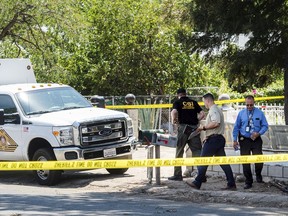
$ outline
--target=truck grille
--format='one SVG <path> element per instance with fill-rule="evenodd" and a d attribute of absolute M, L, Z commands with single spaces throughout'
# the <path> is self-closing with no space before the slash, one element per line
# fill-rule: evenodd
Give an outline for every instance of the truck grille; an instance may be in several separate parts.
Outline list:
<path fill-rule="evenodd" d="M 85 152 L 83 155 L 85 160 L 90 159 L 101 158 L 105 157 L 104 156 L 102 149 L 101 151 Z M 124 147 L 120 147 L 116 149 L 116 153 L 117 155 L 126 153 L 130 153 L 131 151 L 131 147 L 129 146 L 122 146 Z"/>
<path fill-rule="evenodd" d="M 113 144 L 127 140 L 128 138 L 126 131 L 126 121 L 123 119 L 117 119 L 115 120 L 108 121 L 102 122 L 92 122 L 94 123 L 81 124 L 80 129 L 80 141 L 82 146 L 98 146 L 102 145 Z"/>

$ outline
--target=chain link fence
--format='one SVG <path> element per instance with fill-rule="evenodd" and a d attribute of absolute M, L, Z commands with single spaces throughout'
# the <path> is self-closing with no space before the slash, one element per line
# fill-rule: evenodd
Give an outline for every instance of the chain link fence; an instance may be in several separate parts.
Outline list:
<path fill-rule="evenodd" d="M 148 108 L 144 109 L 138 109 L 139 115 L 139 122 L 140 128 L 144 130 L 153 129 L 162 129 L 169 133 L 171 133 L 176 130 L 172 127 L 170 114 L 171 108 L 168 109 L 164 108 Z M 256 103 L 255 106 L 263 111 L 268 121 L 269 125 L 285 125 L 284 108 L 284 104 L 266 103 Z M 164 104 L 171 104 L 177 99 L 176 95 L 151 95 L 141 96 L 136 96 L 135 104 L 138 105 Z M 229 108 L 226 114 L 226 121 L 233 123 L 235 122 L 238 112 L 247 107 L 242 103 L 236 103 L 232 104 L 225 104 L 223 109 Z M 109 105 L 122 105 L 126 104 L 125 100 L 125 96 L 104 96 L 106 106 Z M 191 98 L 199 102 L 203 100 L 199 93 L 199 96 L 195 96 L 187 95 Z M 89 100 L 92 96 L 85 97 Z M 126 110 L 118 110 L 123 112 Z M 201 107 L 206 111 L 204 107 Z"/>

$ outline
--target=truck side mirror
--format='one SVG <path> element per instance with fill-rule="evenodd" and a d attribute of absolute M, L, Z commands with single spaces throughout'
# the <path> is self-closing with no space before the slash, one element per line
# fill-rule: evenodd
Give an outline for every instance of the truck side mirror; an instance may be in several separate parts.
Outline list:
<path fill-rule="evenodd" d="M 10 114 L 6 114 L 4 118 L 4 123 L 7 124 L 20 124 L 20 117 L 18 113 L 14 113 Z"/>
<path fill-rule="evenodd" d="M 0 109 L 0 125 L 4 125 L 4 110 L 2 109 Z"/>
<path fill-rule="evenodd" d="M 16 114 L 13 114 L 14 119 L 13 120 L 11 123 L 16 124 L 20 124 L 20 121 L 21 123 L 20 117 L 18 113 L 14 113 Z"/>

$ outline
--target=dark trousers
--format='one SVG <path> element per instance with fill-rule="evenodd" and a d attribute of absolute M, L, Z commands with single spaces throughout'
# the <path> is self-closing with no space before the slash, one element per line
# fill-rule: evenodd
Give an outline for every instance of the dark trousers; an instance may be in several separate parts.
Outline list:
<path fill-rule="evenodd" d="M 255 140 L 253 141 L 252 139 L 243 137 L 240 136 L 239 140 L 240 148 L 240 154 L 243 155 L 251 155 L 262 155 L 262 141 L 261 137 L 259 137 Z M 252 175 L 251 166 L 250 164 L 243 164 L 243 173 L 246 179 L 245 182 L 247 184 L 251 184 L 253 183 L 253 179 Z M 261 173 L 263 168 L 263 163 L 255 163 L 255 169 L 256 177 L 261 177 Z"/>
<path fill-rule="evenodd" d="M 188 139 L 188 135 L 184 134 L 185 124 L 180 124 L 178 130 L 177 139 L 176 154 L 175 158 L 183 158 L 184 150 L 184 149 L 187 143 L 189 147 L 192 152 L 192 157 L 199 157 L 201 153 L 202 146 L 200 136 L 200 134 L 196 136 L 189 140 Z M 177 166 L 175 167 L 174 168 L 174 175 L 177 176 L 182 176 L 182 168 L 181 166 Z"/>
<path fill-rule="evenodd" d="M 224 151 L 225 143 L 226 143 L 225 138 L 221 135 L 216 135 L 218 136 L 214 136 L 207 139 L 203 146 L 201 154 L 201 157 L 222 156 L 226 156 L 225 149 Z M 232 170 L 230 165 L 220 165 L 226 176 L 228 186 L 233 186 L 235 185 L 235 181 Z M 193 182 L 196 186 L 200 188 L 202 183 L 202 179 L 205 177 L 208 166 L 198 166 L 198 174 L 194 182 Z"/>

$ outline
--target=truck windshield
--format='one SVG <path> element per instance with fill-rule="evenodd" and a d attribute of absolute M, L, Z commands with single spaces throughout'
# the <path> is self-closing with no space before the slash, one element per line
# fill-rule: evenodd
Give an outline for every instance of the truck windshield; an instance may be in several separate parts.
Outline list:
<path fill-rule="evenodd" d="M 71 87 L 61 87 L 59 88 L 52 88 L 35 90 L 31 91 L 21 92 L 17 94 L 17 97 L 23 110 L 26 115 L 30 115 L 47 113 L 57 111 L 71 109 L 81 108 L 88 107 L 93 107 L 84 97 Z"/>

